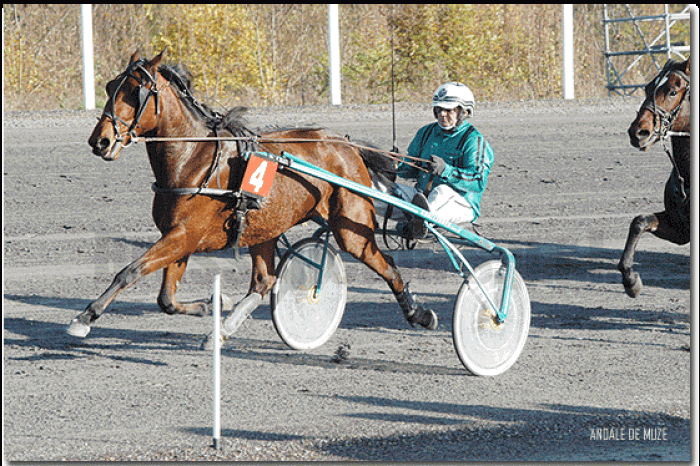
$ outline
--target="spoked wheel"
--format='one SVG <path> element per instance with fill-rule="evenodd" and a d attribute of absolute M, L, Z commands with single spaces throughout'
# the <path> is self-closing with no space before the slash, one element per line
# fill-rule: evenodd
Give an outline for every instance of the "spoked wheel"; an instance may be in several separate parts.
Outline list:
<path fill-rule="evenodd" d="M 473 374 L 489 376 L 501 374 L 513 365 L 523 350 L 528 334 L 531 315 L 529 296 L 525 285 L 518 271 L 514 272 L 507 317 L 503 323 L 497 323 L 496 310 L 492 309 L 473 276 L 468 278 L 461 287 L 455 305 L 453 317 L 453 342 L 459 358 L 468 371 Z M 494 260 L 483 263 L 474 270 L 474 274 L 495 305 L 500 307 L 506 272 L 500 261 Z"/>
<path fill-rule="evenodd" d="M 276 272 L 277 279 L 271 293 L 271 303 L 273 322 L 281 339 L 292 348 L 300 350 L 314 349 L 324 344 L 333 334 L 341 321 L 347 299 L 347 286 L 344 265 L 340 256 L 331 245 L 327 246 L 325 266 L 320 290 L 317 289 L 320 269 L 310 264 L 306 260 L 320 265 L 326 243 L 316 238 L 307 238 L 296 243 L 282 258 Z"/>

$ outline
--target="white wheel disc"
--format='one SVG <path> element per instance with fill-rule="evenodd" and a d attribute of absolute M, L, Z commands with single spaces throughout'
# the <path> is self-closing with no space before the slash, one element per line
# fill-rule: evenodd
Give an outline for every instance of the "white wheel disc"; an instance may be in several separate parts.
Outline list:
<path fill-rule="evenodd" d="M 531 315 L 529 296 L 523 280 L 518 272 L 514 271 L 507 316 L 504 322 L 498 323 L 496 319 L 496 310 L 492 308 L 472 275 L 461 286 L 455 306 L 453 317 L 453 340 L 458 356 L 468 371 L 475 375 L 497 375 L 503 373 L 513 365 L 523 350 L 528 334 Z M 506 270 L 500 261 L 488 261 L 474 269 L 474 274 L 495 305 L 500 308 Z"/>
<path fill-rule="evenodd" d="M 333 334 L 341 321 L 345 306 L 347 294 L 347 286 L 344 265 L 339 254 L 328 244 L 326 262 L 320 292 L 316 293 L 318 283 L 319 269 L 307 263 L 301 256 L 317 264 L 321 263 L 325 244 L 319 240 L 310 238 L 297 243 L 284 256 L 277 269 L 277 279 L 271 294 L 271 303 L 273 322 L 278 333 L 284 342 L 292 348 L 302 350 L 314 349 L 324 344 Z"/>

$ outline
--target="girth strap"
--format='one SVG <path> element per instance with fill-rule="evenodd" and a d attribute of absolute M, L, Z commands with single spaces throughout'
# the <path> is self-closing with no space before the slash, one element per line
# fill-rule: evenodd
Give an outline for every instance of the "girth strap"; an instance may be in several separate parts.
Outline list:
<path fill-rule="evenodd" d="M 160 188 L 154 182 L 151 187 L 154 192 L 168 193 L 178 195 L 205 195 L 215 197 L 239 197 L 240 193 L 230 190 L 203 187 L 191 188 Z"/>

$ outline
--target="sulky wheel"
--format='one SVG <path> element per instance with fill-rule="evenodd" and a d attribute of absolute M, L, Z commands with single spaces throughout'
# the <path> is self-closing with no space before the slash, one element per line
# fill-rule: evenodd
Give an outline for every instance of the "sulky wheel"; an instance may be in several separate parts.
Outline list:
<path fill-rule="evenodd" d="M 504 322 L 499 323 L 496 318 L 496 310 L 492 309 L 472 275 L 461 286 L 455 305 L 453 317 L 453 342 L 458 355 L 463 364 L 469 372 L 475 375 L 498 375 L 509 369 L 516 361 L 523 349 L 528 335 L 531 314 L 529 296 L 523 280 L 518 272 L 514 271 L 513 279 L 507 316 Z M 482 285 L 496 306 L 501 305 L 506 270 L 500 261 L 492 260 L 482 264 L 474 270 L 474 275 Z"/>
<path fill-rule="evenodd" d="M 325 242 L 315 238 L 307 238 L 296 243 L 282 258 L 276 272 L 277 279 L 271 293 L 271 303 L 273 322 L 278 333 L 284 342 L 292 348 L 300 350 L 314 349 L 322 345 L 333 335 L 341 320 L 346 303 L 347 287 L 344 265 L 340 256 L 331 245 L 327 246 L 326 260 L 320 292 L 316 293 L 318 284 L 319 268 L 307 263 L 306 258 L 316 264 L 321 264 Z"/>

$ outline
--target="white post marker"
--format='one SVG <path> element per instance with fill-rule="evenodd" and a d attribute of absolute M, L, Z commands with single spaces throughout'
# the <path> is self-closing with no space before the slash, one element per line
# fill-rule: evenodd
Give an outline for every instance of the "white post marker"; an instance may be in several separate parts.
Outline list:
<path fill-rule="evenodd" d="M 573 31 L 574 27 L 573 16 L 573 4 L 564 4 L 562 8 L 562 14 L 563 54 L 563 79 L 564 99 L 571 100 L 575 98 L 574 87 L 574 36 Z"/>
<path fill-rule="evenodd" d="M 216 274 L 214 283 L 212 299 L 213 305 L 213 364 L 213 379 L 214 383 L 213 392 L 213 410 L 214 414 L 213 425 L 213 446 L 216 450 L 220 450 L 220 350 L 221 346 L 220 329 L 220 274 Z"/>
<path fill-rule="evenodd" d="M 81 4 L 81 33 L 82 43 L 83 65 L 83 81 L 84 103 L 85 110 L 95 110 L 95 104 L 94 68 L 93 45 L 92 20 L 92 4 Z"/>
<path fill-rule="evenodd" d="M 342 101 L 341 96 L 341 87 L 339 34 L 338 17 L 338 4 L 328 4 L 328 43 L 329 65 L 331 105 L 341 105 Z"/>

